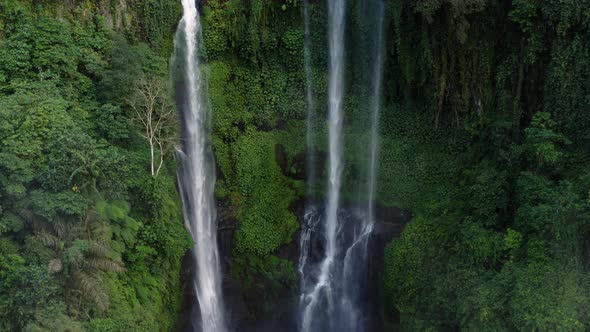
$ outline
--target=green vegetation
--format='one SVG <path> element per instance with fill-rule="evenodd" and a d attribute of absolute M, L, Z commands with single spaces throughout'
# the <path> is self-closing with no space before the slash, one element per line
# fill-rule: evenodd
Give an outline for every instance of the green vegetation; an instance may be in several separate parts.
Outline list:
<path fill-rule="evenodd" d="M 120 8 L 106 4 L 96 5 L 86 1 L 74 6 L 60 1 L 24 1 L 2 0 L 0 4 L 0 257 L 0 331 L 141 331 L 170 330 L 176 322 L 181 294 L 179 282 L 181 258 L 191 243 L 182 225 L 181 211 L 174 185 L 174 164 L 168 159 L 158 177 L 150 175 L 149 147 L 139 136 L 140 130 L 127 101 L 142 77 L 157 77 L 167 73 L 167 47 L 151 48 L 139 41 L 155 42 L 151 30 L 136 34 L 132 25 L 122 24 Z M 170 39 L 174 27 L 160 25 L 162 38 Z M 166 12 L 171 21 L 177 22 L 177 11 Z M 128 8 L 127 16 L 134 15 L 133 9 Z M 141 11 L 140 18 L 150 15 Z"/>
<path fill-rule="evenodd" d="M 279 248 L 292 242 L 299 225 L 289 207 L 303 192 L 303 182 L 294 179 L 291 174 L 302 171 L 295 166 L 295 154 L 305 149 L 305 141 L 293 137 L 304 137 L 305 102 L 302 96 L 304 77 L 302 68 L 303 32 L 294 28 L 300 25 L 300 8 L 290 5 L 283 9 L 280 3 L 257 0 L 249 2 L 232 0 L 228 1 L 211 0 L 204 8 L 204 35 L 210 66 L 209 93 L 213 109 L 213 138 L 219 171 L 216 192 L 217 198 L 230 206 L 231 216 L 240 223 L 234 240 L 231 276 L 240 283 L 242 295 L 248 303 L 249 317 L 255 320 L 277 309 L 272 306 L 283 292 L 296 289 L 295 263 L 278 258 L 276 254 Z M 285 155 L 282 165 L 276 151 L 284 151 Z"/>
<path fill-rule="evenodd" d="M 487 1 L 427 1 L 388 1 L 387 14 L 387 56 L 385 72 L 385 103 L 381 123 L 382 140 L 378 200 L 381 205 L 408 208 L 415 217 L 401 236 L 387 247 L 383 279 L 384 300 L 383 315 L 387 329 L 418 330 L 588 330 L 588 270 L 587 248 L 589 200 L 588 139 L 590 16 L 588 2 L 515 1 L 510 4 Z M 215 145 L 222 178 L 218 184 L 218 196 L 229 201 L 240 224 L 234 249 L 234 276 L 244 284 L 244 292 L 260 292 L 270 260 L 265 257 L 290 240 L 295 226 L 286 207 L 302 192 L 294 176 L 295 158 L 305 147 L 292 137 L 305 137 L 303 94 L 302 24 L 298 5 L 279 10 L 276 2 L 209 1 L 204 9 L 206 44 L 211 62 L 211 96 L 214 108 Z M 313 83 L 318 114 L 325 114 L 326 68 L 325 7 L 312 2 L 311 10 Z M 354 200 L 359 176 L 363 175 L 363 143 L 368 139 L 353 121 L 347 123 L 345 198 Z M 363 52 L 349 46 L 347 78 L 348 98 L 345 103 L 346 117 L 363 121 L 364 82 L 366 67 L 351 65 Z M 316 124 L 318 149 L 326 151 L 323 124 Z M 273 144 L 285 146 L 287 167 L 274 155 Z M 350 6 L 350 26 L 362 26 L 354 5 Z M 347 45 L 359 45 L 359 36 L 350 32 Z M 265 303 L 273 302 L 272 296 L 265 296 Z"/>
<path fill-rule="evenodd" d="M 384 167 L 384 184 L 392 183 L 393 196 L 381 187 L 380 199 L 411 208 L 414 218 L 400 237 L 387 247 L 384 273 L 385 317 L 399 316 L 399 322 L 390 319 L 389 327 L 405 330 L 460 330 L 493 331 L 524 330 L 547 331 L 584 331 L 589 328 L 588 297 L 584 295 L 590 291 L 587 256 L 590 215 L 588 157 L 589 62 L 590 6 L 589 2 L 513 1 L 511 5 L 484 1 L 419 1 L 414 4 L 393 2 L 390 7 L 395 44 L 390 45 L 389 75 L 394 79 L 395 89 L 387 90 L 389 101 L 408 105 L 425 104 L 421 122 L 407 122 L 407 114 L 392 113 L 385 118 L 387 136 L 396 137 L 391 150 L 383 147 L 385 160 L 397 158 L 392 167 Z M 390 133 L 389 122 L 397 129 Z"/>
<path fill-rule="evenodd" d="M 590 329 L 590 286 L 588 250 L 590 207 L 590 7 L 589 1 L 553 1 L 420 0 L 386 2 L 386 51 L 378 190 L 378 205 L 407 208 L 414 217 L 401 236 L 387 246 L 384 259 L 382 312 L 386 330 L 583 331 Z M 168 105 L 165 87 L 174 29 L 181 12 L 179 0 L 121 1 L 0 0 L 0 331 L 171 331 L 177 319 L 181 298 L 180 263 L 191 242 L 182 225 L 181 209 L 175 186 L 175 165 L 169 146 L 153 149 L 144 137 L 134 108 L 145 111 L 137 91 L 156 88 L 160 105 Z M 218 177 L 215 192 L 224 219 L 236 221 L 229 275 L 239 286 L 250 320 L 263 319 L 294 293 L 297 283 L 294 263 L 278 253 L 293 242 L 299 226 L 291 206 L 306 193 L 303 177 L 306 119 L 301 2 L 290 0 L 210 0 L 201 2 Z M 365 162 L 367 133 L 362 131 L 367 109 L 367 63 L 357 60 L 365 55 L 363 29 L 347 34 L 345 179 L 343 198 L 355 201 Z M 317 114 L 323 119 L 326 111 L 326 11 L 324 2 L 311 1 L 312 84 Z M 324 123 L 313 123 L 319 154 L 326 151 Z M 349 28 L 364 27 L 356 2 L 350 2 Z M 163 135 L 176 138 L 176 123 L 168 118 Z M 325 185 L 320 180 L 313 192 L 321 198 Z"/>

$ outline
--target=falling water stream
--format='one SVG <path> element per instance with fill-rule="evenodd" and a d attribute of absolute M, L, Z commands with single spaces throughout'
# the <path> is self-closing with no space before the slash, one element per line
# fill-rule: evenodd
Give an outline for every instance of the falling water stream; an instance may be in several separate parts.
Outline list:
<path fill-rule="evenodd" d="M 179 24 L 175 39 L 175 52 L 172 59 L 172 65 L 177 104 L 181 118 L 182 130 L 182 146 L 178 153 L 181 162 L 178 171 L 178 181 L 183 205 L 185 224 L 195 242 L 192 251 L 196 267 L 193 279 L 193 287 L 199 304 L 199 312 L 193 314 L 192 321 L 193 331 L 216 332 L 226 331 L 221 292 L 221 273 L 217 243 L 216 214 L 213 195 L 215 177 L 209 132 L 210 119 L 207 92 L 207 84 L 200 67 L 199 58 L 202 47 L 202 36 L 199 15 L 194 0 L 182 0 L 183 16 Z"/>
<path fill-rule="evenodd" d="M 384 3 L 380 0 L 376 0 L 369 6 L 373 11 L 369 18 L 376 18 L 375 23 L 376 34 L 371 48 L 372 52 L 370 59 L 373 65 L 371 88 L 372 92 L 370 99 L 371 106 L 369 147 L 368 172 L 365 213 L 358 231 L 355 230 L 352 243 L 348 248 L 344 257 L 343 279 L 342 311 L 346 313 L 343 317 L 344 328 L 353 331 L 360 332 L 366 330 L 365 317 L 361 302 L 362 288 L 353 283 L 362 280 L 362 276 L 369 267 L 367 263 L 369 259 L 368 245 L 375 221 L 375 201 L 378 154 L 380 145 L 379 136 L 379 118 L 380 114 L 383 64 L 382 57 L 383 37 Z"/>
<path fill-rule="evenodd" d="M 383 75 L 383 51 L 384 7 L 384 3 L 380 0 L 376 1 L 377 29 L 377 34 L 374 52 L 374 59 L 373 88 L 371 120 L 370 148 L 369 167 L 369 182 L 367 196 L 368 196 L 367 205 L 367 219 L 371 225 L 374 223 L 374 214 L 376 186 L 376 178 L 378 173 L 378 169 L 377 165 L 379 156 L 379 148 L 380 144 L 379 137 L 379 121 L 381 106 L 381 95 Z"/>
<path fill-rule="evenodd" d="M 366 286 L 362 282 L 368 282 L 368 254 L 369 242 L 375 220 L 374 206 L 379 146 L 379 119 L 381 103 L 382 78 L 383 62 L 382 58 L 384 3 L 380 0 L 363 0 L 366 7 L 371 9 L 365 18 L 375 34 L 370 37 L 370 44 L 371 81 L 366 83 L 372 91 L 369 97 L 370 109 L 367 170 L 366 192 L 361 193 L 366 204 L 360 208 L 351 210 L 341 206 L 340 195 L 344 165 L 343 155 L 343 111 L 345 31 L 347 5 L 345 0 L 328 0 L 328 46 L 329 50 L 328 73 L 328 180 L 326 205 L 320 209 L 316 204 L 307 204 L 300 244 L 299 272 L 301 276 L 300 317 L 299 327 L 302 332 L 329 331 L 359 332 L 368 330 L 368 310 L 364 302 Z M 309 57 L 309 25 L 308 2 L 304 1 L 304 25 L 306 32 L 305 48 L 308 106 L 308 145 L 311 145 L 311 127 L 313 101 L 310 83 L 311 73 Z M 321 236 L 315 235 L 322 242 L 323 258 L 314 264 L 313 239 L 314 233 L 322 232 Z"/>
<path fill-rule="evenodd" d="M 300 236 L 300 252 L 298 266 L 298 271 L 300 279 L 300 289 L 307 289 L 307 280 L 305 273 L 307 262 L 309 255 L 311 237 L 319 221 L 318 218 L 311 218 L 315 213 L 315 207 L 311 201 L 312 189 L 316 183 L 315 155 L 312 150 L 315 142 L 315 136 L 314 123 L 316 119 L 315 112 L 312 79 L 311 50 L 311 26 L 309 12 L 309 0 L 304 0 L 303 11 L 305 41 L 304 42 L 304 60 L 306 84 L 307 125 L 306 142 L 308 149 L 306 160 L 306 178 L 308 191 L 307 192 L 308 199 L 305 206 L 305 212 L 304 219 L 306 222 L 302 224 L 302 228 Z M 304 304 L 303 298 L 304 294 L 302 291 L 300 299 L 300 306 Z M 300 307 L 301 310 L 305 307 Z"/>
<path fill-rule="evenodd" d="M 311 26 L 309 10 L 309 0 L 304 0 L 303 12 L 304 20 L 304 32 L 305 36 L 304 43 L 304 65 L 306 81 L 306 87 L 305 89 L 307 109 L 307 126 L 306 141 L 308 149 L 311 150 L 315 144 L 315 135 L 314 122 L 316 121 L 315 106 L 314 100 L 312 79 L 311 40 Z M 315 153 L 308 153 L 306 160 L 307 187 L 312 188 L 315 184 L 316 177 L 315 160 Z M 308 196 L 310 196 L 310 192 L 308 189 Z"/>
<path fill-rule="evenodd" d="M 328 107 L 329 152 L 328 197 L 325 214 L 324 232 L 326 241 L 325 250 L 325 257 L 319 267 L 319 275 L 315 284 L 309 292 L 302 295 L 302 308 L 301 331 L 311 331 L 313 327 L 313 320 L 316 316 L 316 311 L 319 305 L 327 304 L 328 308 L 326 309 L 329 315 L 333 301 L 332 269 L 337 252 L 338 211 L 339 207 L 342 169 L 342 124 L 343 120 L 342 109 L 344 62 L 344 50 L 345 10 L 346 4 L 345 0 L 328 0 L 329 12 L 328 23 L 329 37 L 329 89 L 328 96 L 329 100 Z"/>
<path fill-rule="evenodd" d="M 328 142 L 327 197 L 323 206 L 307 201 L 300 243 L 301 249 L 298 269 L 301 277 L 301 291 L 299 311 L 299 327 L 302 332 L 329 331 L 359 332 L 367 330 L 367 310 L 363 298 L 363 292 L 367 278 L 369 242 L 374 223 L 374 207 L 379 139 L 379 121 L 382 83 L 383 5 L 382 0 L 361 0 L 371 3 L 376 10 L 366 20 L 376 20 L 370 59 L 372 68 L 371 82 L 366 82 L 371 91 L 370 106 L 366 190 L 363 194 L 366 204 L 353 210 L 342 207 L 340 200 L 344 162 L 343 112 L 345 56 L 346 0 L 328 0 L 328 101 L 327 118 Z M 202 50 L 202 33 L 195 0 L 182 0 L 183 16 L 177 31 L 172 65 L 176 98 L 182 125 L 182 145 L 178 152 L 180 163 L 178 177 L 186 226 L 194 239 L 193 256 L 196 267 L 193 280 L 193 286 L 198 302 L 198 312 L 193 313 L 192 326 L 194 331 L 213 332 L 226 332 L 221 289 L 221 272 L 217 242 L 216 212 L 213 196 L 215 176 L 209 131 L 210 121 L 206 79 L 199 61 Z M 317 120 L 312 85 L 309 4 L 307 0 L 304 4 L 306 98 L 308 110 L 307 143 L 309 152 L 315 147 L 313 123 Z M 316 180 L 315 159 L 312 152 L 307 162 L 307 186 L 313 186 Z"/>

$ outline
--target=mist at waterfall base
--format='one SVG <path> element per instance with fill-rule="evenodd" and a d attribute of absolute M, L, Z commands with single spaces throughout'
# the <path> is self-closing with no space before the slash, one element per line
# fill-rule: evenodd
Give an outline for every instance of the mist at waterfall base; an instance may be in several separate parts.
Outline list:
<path fill-rule="evenodd" d="M 226 331 L 221 288 L 221 271 L 217 239 L 217 230 L 216 213 L 213 194 L 215 183 L 215 175 L 210 136 L 210 112 L 208 102 L 206 77 L 202 71 L 199 60 L 202 50 L 202 36 L 199 15 L 194 0 L 182 0 L 183 16 L 179 24 L 175 40 L 175 49 L 171 61 L 171 75 L 175 92 L 175 98 L 181 121 L 181 147 L 176 151 L 179 160 L 178 179 L 179 189 L 183 205 L 185 224 L 193 239 L 192 255 L 195 265 L 192 281 L 192 286 L 198 302 L 191 310 L 190 331 L 221 332 Z"/>
<path fill-rule="evenodd" d="M 358 241 L 358 234 L 363 232 L 362 228 L 367 215 L 363 205 L 342 207 L 337 214 L 338 222 L 337 247 L 342 248 L 347 248 L 351 250 L 341 250 L 333 257 L 334 261 L 331 271 L 331 288 L 323 293 L 318 294 L 317 304 L 313 311 L 313 317 L 306 329 L 310 331 L 379 331 L 380 324 L 378 308 L 378 286 L 379 282 L 375 267 L 380 266 L 378 250 L 379 241 L 371 241 L 373 235 L 368 235 L 365 241 Z M 304 219 L 305 227 L 309 232 L 302 231 L 302 235 L 307 234 L 306 242 L 307 253 L 302 255 L 306 260 L 300 267 L 300 273 L 305 276 L 302 281 L 303 286 L 307 288 L 315 287 L 320 277 L 319 273 L 326 253 L 324 233 L 321 229 L 325 213 L 323 204 L 318 204 L 307 207 Z M 367 255 L 366 252 L 375 252 L 375 255 Z M 304 294 L 300 301 L 305 301 Z M 347 267 L 354 266 L 353 270 Z M 302 307 L 307 303 L 303 302 Z"/>

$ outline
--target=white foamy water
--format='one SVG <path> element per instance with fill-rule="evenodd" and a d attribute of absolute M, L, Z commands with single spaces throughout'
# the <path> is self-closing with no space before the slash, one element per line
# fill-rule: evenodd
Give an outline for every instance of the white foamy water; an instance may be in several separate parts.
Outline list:
<path fill-rule="evenodd" d="M 342 109 L 344 66 L 344 44 L 345 14 L 346 4 L 345 0 L 328 0 L 329 10 L 328 22 L 329 38 L 329 73 L 328 112 L 329 152 L 328 197 L 325 214 L 325 222 L 324 229 L 326 241 L 326 248 L 325 257 L 319 268 L 319 275 L 316 283 L 309 293 L 302 295 L 303 305 L 301 323 L 301 330 L 305 332 L 311 332 L 315 311 L 321 302 L 323 297 L 326 301 L 328 308 L 324 308 L 329 314 L 332 309 L 334 289 L 332 283 L 332 270 L 334 261 L 337 254 L 338 212 L 340 200 L 340 191 L 343 166 L 342 149 L 342 126 L 343 120 Z"/>
<path fill-rule="evenodd" d="M 383 58 L 383 37 L 384 3 L 380 0 L 363 0 L 361 6 L 363 12 L 358 18 L 371 34 L 358 47 L 365 47 L 366 58 L 353 59 L 360 64 L 368 60 L 371 66 L 367 81 L 363 82 L 371 92 L 365 97 L 368 107 L 368 153 L 360 155 L 366 162 L 367 172 L 365 180 L 366 186 L 358 193 L 364 203 L 355 208 L 341 206 L 340 197 L 344 164 L 343 157 L 343 95 L 344 85 L 346 9 L 346 0 L 327 0 L 328 10 L 329 71 L 328 102 L 328 181 L 326 202 L 322 210 L 308 202 L 301 234 L 299 268 L 301 283 L 299 329 L 303 332 L 360 332 L 369 330 L 374 314 L 374 308 L 367 300 L 367 293 L 370 288 L 366 283 L 371 281 L 369 247 L 375 221 L 375 199 L 379 152 L 379 121 L 381 109 Z M 306 34 L 305 51 L 305 68 L 307 80 L 308 119 L 308 150 L 312 145 L 313 97 L 311 89 L 311 74 L 309 38 L 309 3 L 304 1 L 304 25 Z M 315 252 L 316 248 L 324 251 L 321 257 Z M 314 172 L 312 163 L 308 163 L 308 169 Z M 308 181 L 315 179 L 308 174 Z"/>
<path fill-rule="evenodd" d="M 176 98 L 182 121 L 183 135 L 182 147 L 178 154 L 181 160 L 178 176 L 186 227 L 190 232 L 194 242 L 193 251 L 196 267 L 193 281 L 193 285 L 198 301 L 200 314 L 192 317 L 193 329 L 205 332 L 226 332 L 221 291 L 221 272 L 217 242 L 217 223 L 213 192 L 215 183 L 215 175 L 209 135 L 209 111 L 205 80 L 200 69 L 199 54 L 201 52 L 202 36 L 199 14 L 194 0 L 182 0 L 183 16 L 178 28 L 175 40 L 175 54 L 173 60 L 173 69 L 176 65 L 175 75 Z"/>

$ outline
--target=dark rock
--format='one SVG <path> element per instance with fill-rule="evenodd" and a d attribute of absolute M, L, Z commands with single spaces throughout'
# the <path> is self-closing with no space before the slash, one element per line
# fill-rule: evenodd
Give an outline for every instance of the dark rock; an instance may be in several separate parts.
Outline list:
<path fill-rule="evenodd" d="M 276 144 L 274 148 L 275 161 L 280 168 L 283 174 L 287 176 L 288 176 L 288 163 L 286 150 L 282 144 Z"/>
<path fill-rule="evenodd" d="M 305 172 L 306 164 L 306 155 L 304 152 L 300 152 L 294 156 L 291 164 L 289 176 L 294 179 L 297 180 L 305 180 L 306 178 L 306 170 Z"/>
<path fill-rule="evenodd" d="M 217 207 L 219 224 L 218 231 L 218 239 L 223 275 L 223 286 L 224 303 L 226 307 L 226 316 L 231 329 L 235 331 L 252 332 L 279 331 L 286 332 L 297 331 L 297 290 L 284 288 L 280 293 L 278 302 L 272 304 L 273 310 L 261 320 L 253 320 L 251 316 L 251 305 L 262 307 L 263 303 L 249 304 L 245 301 L 240 280 L 234 280 L 229 273 L 231 269 L 233 244 L 235 235 L 240 223 L 234 218 L 235 212 L 228 204 L 220 202 Z M 385 207 L 377 206 L 375 210 L 376 223 L 370 241 L 369 269 L 366 276 L 368 281 L 364 297 L 360 299 L 373 315 L 367 319 L 368 331 L 382 331 L 378 297 L 379 296 L 380 274 L 382 270 L 385 245 L 400 235 L 405 224 L 412 218 L 408 211 L 393 207 Z M 191 317 L 199 317 L 198 306 L 191 282 L 194 271 L 194 263 L 191 253 L 187 253 L 183 259 L 181 278 L 184 291 L 182 308 L 176 330 L 182 332 L 193 331 L 192 321 Z M 296 267 L 299 259 L 301 227 L 290 243 L 281 247 L 276 254 L 280 258 L 291 261 Z M 320 233 L 312 240 L 311 247 L 312 256 L 308 258 L 313 261 L 320 261 L 323 257 L 325 248 Z M 296 201 L 290 206 L 290 210 L 302 224 L 306 208 L 306 200 L 302 199 Z M 275 150 L 275 158 L 282 163 L 287 161 L 282 146 L 276 145 Z M 342 203 L 342 210 L 354 210 L 363 206 L 352 203 Z M 307 203 L 322 207 L 325 202 L 308 200 Z M 264 283 L 264 280 L 254 281 Z M 261 293 L 260 299 L 265 298 Z"/>
<path fill-rule="evenodd" d="M 176 323 L 175 331 L 182 332 L 193 332 L 198 330 L 198 326 L 193 326 L 193 321 L 198 320 L 200 313 L 198 306 L 196 295 L 194 292 L 192 280 L 195 272 L 195 263 L 193 257 L 192 251 L 187 251 L 183 257 L 181 265 L 180 283 L 183 290 L 182 304 L 180 309 L 179 318 Z"/>

